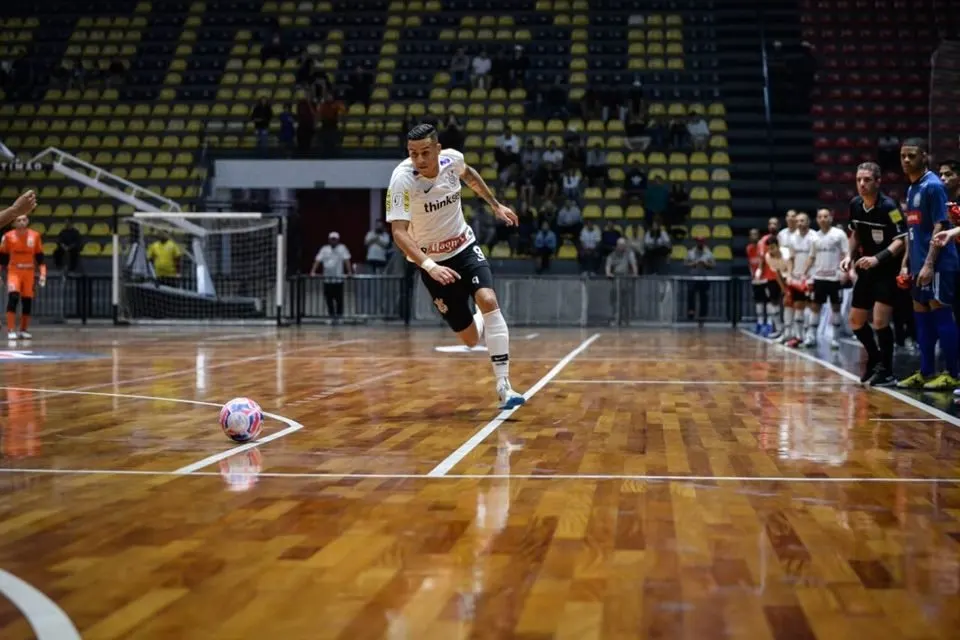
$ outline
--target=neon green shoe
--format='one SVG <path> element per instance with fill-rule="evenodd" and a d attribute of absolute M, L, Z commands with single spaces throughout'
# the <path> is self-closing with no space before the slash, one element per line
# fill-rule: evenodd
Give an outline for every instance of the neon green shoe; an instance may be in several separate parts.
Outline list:
<path fill-rule="evenodd" d="M 908 377 L 897 382 L 896 387 L 902 389 L 922 389 L 928 380 L 918 371 Z"/>
<path fill-rule="evenodd" d="M 929 391 L 949 391 L 957 387 L 960 382 L 948 373 L 944 372 L 927 381 L 923 386 L 923 389 Z"/>

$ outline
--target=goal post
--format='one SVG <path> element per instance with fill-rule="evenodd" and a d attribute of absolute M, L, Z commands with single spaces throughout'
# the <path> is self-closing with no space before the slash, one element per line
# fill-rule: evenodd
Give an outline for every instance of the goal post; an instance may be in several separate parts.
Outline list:
<path fill-rule="evenodd" d="M 285 275 L 285 218 L 254 212 L 142 212 L 114 218 L 112 270 L 112 300 L 115 323 L 282 323 Z"/>

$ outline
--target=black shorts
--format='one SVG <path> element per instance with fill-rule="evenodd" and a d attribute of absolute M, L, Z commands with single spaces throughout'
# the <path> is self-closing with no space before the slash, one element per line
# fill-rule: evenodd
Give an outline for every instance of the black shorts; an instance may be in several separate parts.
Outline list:
<path fill-rule="evenodd" d="M 896 272 L 890 271 L 866 270 L 858 270 L 858 276 L 853 288 L 852 299 L 852 308 L 867 310 L 871 310 L 876 302 L 894 307 L 897 297 Z"/>
<path fill-rule="evenodd" d="M 816 304 L 823 305 L 829 300 L 832 305 L 838 305 L 842 302 L 841 289 L 841 285 L 839 281 L 820 280 L 814 280 L 813 299 Z"/>
<path fill-rule="evenodd" d="M 436 281 L 424 270 L 420 269 L 422 281 L 432 297 L 433 303 L 448 325 L 453 331 L 458 333 L 468 328 L 473 322 L 473 313 L 469 302 L 480 288 L 493 288 L 492 272 L 480 246 L 474 242 L 453 257 L 436 263 L 449 268 L 460 274 L 460 279 L 450 285 L 444 285 Z"/>
<path fill-rule="evenodd" d="M 777 281 L 768 281 L 766 282 L 753 284 L 753 292 L 754 302 L 758 304 L 771 303 L 775 303 L 779 301 L 781 292 Z"/>

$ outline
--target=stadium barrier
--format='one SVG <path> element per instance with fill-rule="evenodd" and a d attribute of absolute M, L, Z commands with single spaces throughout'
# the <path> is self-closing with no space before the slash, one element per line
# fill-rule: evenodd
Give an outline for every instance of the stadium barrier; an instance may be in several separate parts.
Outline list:
<path fill-rule="evenodd" d="M 681 325 L 697 321 L 689 317 L 687 304 L 692 290 L 695 303 L 699 302 L 698 290 L 706 286 L 706 309 L 702 319 L 705 323 L 735 326 L 752 320 L 752 292 L 749 279 L 738 277 L 639 276 L 612 279 L 569 276 L 518 276 L 500 275 L 495 280 L 499 299 L 507 319 L 512 325 L 551 327 Z M 417 276 L 409 275 L 359 275 L 343 279 L 343 322 L 349 324 L 393 322 L 442 327 L 442 320 L 431 298 Z M 53 273 L 35 301 L 34 316 L 43 322 L 113 320 L 111 278 L 107 275 L 61 275 Z M 325 278 L 297 275 L 288 277 L 284 289 L 283 320 L 287 325 L 331 321 L 324 294 Z M 264 299 L 262 323 L 273 321 L 273 300 Z M 269 282 L 262 285 L 248 283 L 251 290 L 270 291 Z M 176 321 L 189 322 L 190 318 L 179 313 Z M 215 318 L 203 317 L 196 320 L 207 322 Z"/>

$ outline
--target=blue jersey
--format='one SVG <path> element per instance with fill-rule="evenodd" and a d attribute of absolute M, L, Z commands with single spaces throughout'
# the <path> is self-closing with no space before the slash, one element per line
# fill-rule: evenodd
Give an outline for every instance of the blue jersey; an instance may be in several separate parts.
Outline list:
<path fill-rule="evenodd" d="M 909 249 L 909 266 L 911 274 L 915 276 L 919 273 L 927 257 L 934 230 L 934 225 L 940 223 L 943 230 L 951 227 L 947 214 L 946 205 L 948 199 L 945 187 L 940 179 L 932 171 L 927 171 L 919 180 L 908 187 L 906 198 L 906 215 L 908 227 Z M 949 243 L 939 251 L 934 267 L 935 272 L 956 272 L 960 266 L 956 247 L 954 243 Z"/>

